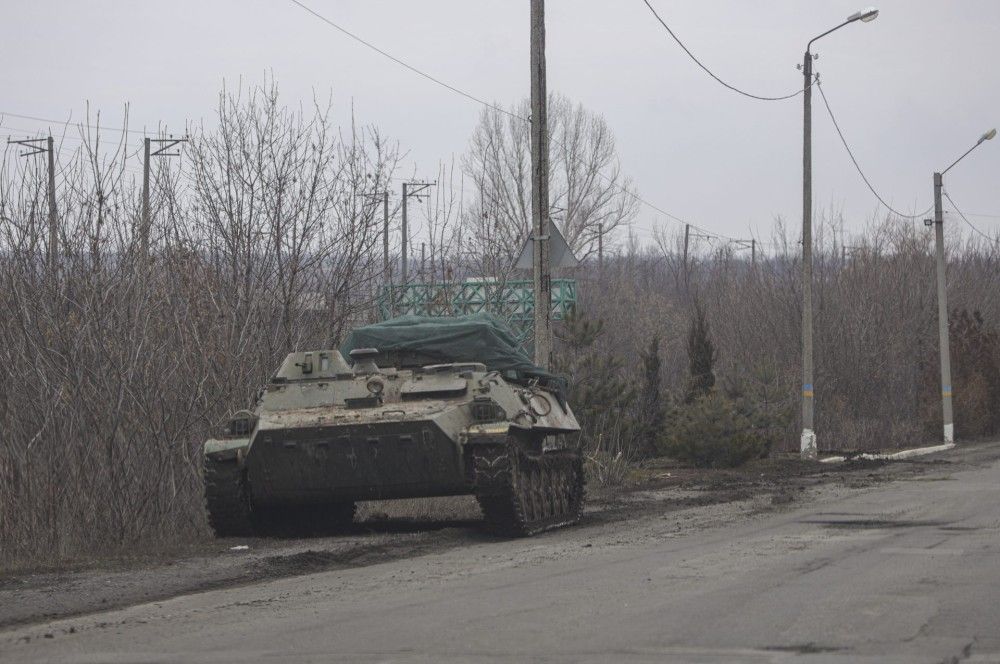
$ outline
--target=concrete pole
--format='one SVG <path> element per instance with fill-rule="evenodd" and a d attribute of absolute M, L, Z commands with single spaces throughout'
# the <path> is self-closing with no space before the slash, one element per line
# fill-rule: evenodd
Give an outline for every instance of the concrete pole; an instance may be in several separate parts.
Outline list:
<path fill-rule="evenodd" d="M 534 289 L 534 363 L 544 369 L 549 369 L 551 350 L 551 275 L 549 230 L 547 98 L 545 44 L 544 0 L 531 0 L 530 60 L 531 88 L 532 215 L 534 238 L 533 267 Z"/>
<path fill-rule="evenodd" d="M 802 459 L 814 459 L 817 455 L 817 445 L 814 427 L 813 325 L 812 306 L 812 189 L 811 166 L 811 101 L 812 55 L 808 49 L 804 56 L 803 71 L 804 79 L 803 170 L 803 216 L 802 245 L 803 249 L 802 272 L 803 303 L 802 310 L 802 428 L 800 444 L 800 451 Z"/>
<path fill-rule="evenodd" d="M 401 283 L 405 286 L 408 281 L 408 246 L 407 205 L 408 193 L 407 191 L 408 183 L 402 183 L 402 193 L 401 242 Z"/>
<path fill-rule="evenodd" d="M 944 247 L 942 192 L 943 178 L 941 173 L 934 173 L 935 234 L 939 337 L 942 405 L 943 415 L 943 436 L 945 444 L 954 444 L 953 399 L 950 354 L 950 340 L 947 297 L 946 270 Z"/>
<path fill-rule="evenodd" d="M 49 264 L 50 270 L 55 271 L 58 264 L 58 220 L 55 183 L 54 148 L 54 139 L 50 135 L 47 139 L 48 167 L 48 191 L 49 213 L 48 219 L 49 229 Z"/>
<path fill-rule="evenodd" d="M 140 232 L 140 255 L 144 261 L 149 255 L 150 217 L 149 187 L 150 189 L 150 157 L 151 139 L 147 137 L 144 142 L 143 179 Z"/>

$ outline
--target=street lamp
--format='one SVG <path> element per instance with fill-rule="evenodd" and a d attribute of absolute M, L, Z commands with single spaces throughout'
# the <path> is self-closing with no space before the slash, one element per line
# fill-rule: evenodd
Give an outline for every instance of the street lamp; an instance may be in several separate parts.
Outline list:
<path fill-rule="evenodd" d="M 954 426 L 952 401 L 953 395 L 951 375 L 950 345 L 944 249 L 943 214 L 942 195 L 943 175 L 985 141 L 993 139 L 996 135 L 996 129 L 991 129 L 982 135 L 974 145 L 944 170 L 933 174 L 935 219 L 925 221 L 929 226 L 932 222 L 935 227 L 936 271 L 938 306 L 939 341 L 944 444 L 949 445 L 954 444 Z"/>
<path fill-rule="evenodd" d="M 803 254 L 803 297 L 802 320 L 803 371 L 802 392 L 802 431 L 800 445 L 801 456 L 808 459 L 815 458 L 817 453 L 816 437 L 814 429 L 814 405 L 812 299 L 812 188 L 811 159 L 811 132 L 812 44 L 819 39 L 847 25 L 859 21 L 868 23 L 877 17 L 878 9 L 869 7 L 851 15 L 842 23 L 810 40 L 807 45 L 802 68 L 804 78 L 803 173 L 803 230 L 802 234 Z"/>
<path fill-rule="evenodd" d="M 877 18 L 879 11 L 877 8 L 869 7 L 851 15 L 847 20 L 848 23 L 858 20 L 865 22 L 870 22 Z"/>

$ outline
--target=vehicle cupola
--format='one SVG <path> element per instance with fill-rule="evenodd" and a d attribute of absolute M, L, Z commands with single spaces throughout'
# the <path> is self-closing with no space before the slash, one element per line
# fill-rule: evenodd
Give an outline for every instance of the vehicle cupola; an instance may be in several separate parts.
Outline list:
<path fill-rule="evenodd" d="M 378 348 L 359 348 L 352 350 L 349 354 L 353 364 L 352 369 L 355 375 L 369 375 L 381 373 L 376 361 L 375 361 L 379 354 Z"/>

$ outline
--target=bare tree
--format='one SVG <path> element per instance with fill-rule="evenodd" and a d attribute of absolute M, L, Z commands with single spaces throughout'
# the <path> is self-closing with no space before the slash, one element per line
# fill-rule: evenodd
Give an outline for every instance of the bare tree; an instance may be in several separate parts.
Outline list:
<path fill-rule="evenodd" d="M 613 134 L 603 118 L 553 92 L 548 102 L 549 109 L 551 214 L 578 258 L 584 259 L 596 252 L 599 234 L 612 235 L 635 216 L 638 204 L 633 184 L 621 171 Z M 526 99 L 508 114 L 492 108 L 483 110 L 463 160 L 463 170 L 469 178 L 472 200 L 467 209 L 465 228 L 470 247 L 482 259 L 484 274 L 505 274 L 527 236 L 530 225 L 530 140 L 528 126 L 529 105 Z"/>
<path fill-rule="evenodd" d="M 201 444 L 228 412 L 245 407 L 289 348 L 330 347 L 345 327 L 371 317 L 373 292 L 382 279 L 382 214 L 370 194 L 386 189 L 398 160 L 398 148 L 373 128 L 352 125 L 341 132 L 329 120 L 329 107 L 314 106 L 310 113 L 281 106 L 274 85 L 222 94 L 217 128 L 196 130 L 186 148 L 186 172 L 156 162 L 153 196 L 155 226 L 151 261 L 139 260 L 139 195 L 126 132 L 110 143 L 80 127 L 81 150 L 58 152 L 59 264 L 51 271 L 44 260 L 46 175 L 39 160 L 15 160 L 9 150 L 0 169 L 0 303 L 6 314 L 0 325 L 0 537 L 0 562 L 35 561 L 154 543 L 189 540 L 205 532 L 201 498 Z"/>

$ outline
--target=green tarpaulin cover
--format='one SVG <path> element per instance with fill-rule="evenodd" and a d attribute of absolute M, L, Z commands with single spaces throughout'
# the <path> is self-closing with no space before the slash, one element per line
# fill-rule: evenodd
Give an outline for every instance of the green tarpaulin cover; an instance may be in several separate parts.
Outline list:
<path fill-rule="evenodd" d="M 360 328 L 350 333 L 340 349 L 346 359 L 352 350 L 360 348 L 376 348 L 384 355 L 416 354 L 434 363 L 481 362 L 490 370 L 498 371 L 513 379 L 525 381 L 537 378 L 540 383 L 556 387 L 562 385 L 562 381 L 534 364 L 519 344 L 511 330 L 503 321 L 487 313 L 478 313 L 457 317 L 402 316 Z"/>

